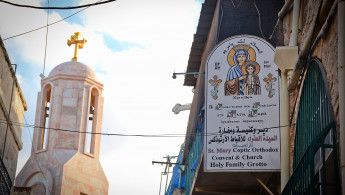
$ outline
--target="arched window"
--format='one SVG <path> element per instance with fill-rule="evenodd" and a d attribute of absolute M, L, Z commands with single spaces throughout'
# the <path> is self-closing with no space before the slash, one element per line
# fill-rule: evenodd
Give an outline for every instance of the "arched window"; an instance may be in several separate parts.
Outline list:
<path fill-rule="evenodd" d="M 85 151 L 91 154 L 94 154 L 95 150 L 95 139 L 96 135 L 91 133 L 96 133 L 97 118 L 98 108 L 98 99 L 99 97 L 98 92 L 96 88 L 92 88 L 90 96 L 89 108 L 88 113 L 88 124 L 86 138 Z"/>
<path fill-rule="evenodd" d="M 49 84 L 45 86 L 43 91 L 42 112 L 41 110 L 42 116 L 41 124 L 40 126 L 42 127 L 39 132 L 39 140 L 38 148 L 39 150 L 46 149 L 47 149 L 48 139 L 49 124 L 51 103 L 51 85 Z"/>
<path fill-rule="evenodd" d="M 338 160 L 336 135 L 337 135 L 335 120 L 332 107 L 330 103 L 330 97 L 324 71 L 320 61 L 318 60 L 312 60 L 307 71 L 300 96 L 299 103 L 294 149 L 293 166 L 294 171 L 289 181 L 282 194 L 339 194 Z"/>

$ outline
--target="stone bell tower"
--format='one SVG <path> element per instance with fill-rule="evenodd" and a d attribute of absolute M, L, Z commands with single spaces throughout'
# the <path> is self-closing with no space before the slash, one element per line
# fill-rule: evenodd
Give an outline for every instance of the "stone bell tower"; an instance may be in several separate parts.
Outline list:
<path fill-rule="evenodd" d="M 103 85 L 98 81 L 94 72 L 86 65 L 77 61 L 77 48 L 81 49 L 86 40 L 78 40 L 80 33 L 75 33 L 68 42 L 68 45 L 75 44 L 75 54 L 73 60 L 61 64 L 57 66 L 51 71 L 47 77 L 41 80 L 41 92 L 38 93 L 35 123 L 39 128 L 35 128 L 33 138 L 33 146 L 30 157 L 16 179 L 16 186 L 20 186 L 31 187 L 31 194 L 76 194 L 80 195 L 103 194 L 108 194 L 108 182 L 99 160 L 101 135 L 92 134 L 101 132 L 103 106 L 103 96 L 102 98 Z"/>

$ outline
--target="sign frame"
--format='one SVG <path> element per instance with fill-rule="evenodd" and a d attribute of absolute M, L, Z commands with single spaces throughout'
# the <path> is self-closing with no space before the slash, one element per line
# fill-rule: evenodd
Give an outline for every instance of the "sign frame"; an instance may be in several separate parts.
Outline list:
<path fill-rule="evenodd" d="M 278 68 L 273 61 L 275 49 L 270 43 L 258 37 L 251 35 L 238 35 L 227 38 L 215 46 L 210 53 L 206 61 L 205 68 L 205 124 L 204 133 L 204 172 L 271 172 L 280 171 L 280 155 L 281 151 L 280 134 L 280 77 L 278 72 Z M 243 128 L 243 124 L 237 120 L 233 125 L 227 125 L 221 126 L 220 124 L 224 122 L 235 122 L 231 120 L 222 120 L 221 119 L 228 119 L 234 116 L 234 112 L 238 118 L 248 124 L 260 124 L 258 128 Z M 265 99 L 264 104 L 258 102 L 254 102 L 249 109 L 248 99 L 262 98 L 267 95 L 270 101 L 274 99 L 275 103 L 269 104 Z M 218 106 L 221 104 L 216 100 L 224 100 L 224 98 L 231 100 L 230 104 Z M 240 54 L 240 50 L 244 50 L 246 61 L 241 63 Z M 271 122 L 269 126 L 264 126 L 269 117 L 275 117 L 275 122 Z M 239 152 L 235 149 L 241 147 L 245 148 L 247 143 L 246 151 Z M 273 112 L 258 112 L 259 109 L 267 111 L 270 105 Z M 226 110 L 226 112 L 215 112 L 217 107 Z M 241 68 L 236 71 L 229 71 L 237 65 Z M 233 143 L 237 143 L 225 148 L 221 148 L 228 143 Z M 259 116 L 250 116 L 250 109 Z M 250 160 L 259 166 L 250 167 Z M 217 69 L 223 72 L 218 75 L 214 73 Z M 228 71 L 223 70 L 226 65 L 231 67 Z M 235 104 L 239 102 L 245 102 L 243 105 Z M 254 144 L 257 144 L 259 148 L 255 149 Z M 213 157 L 218 158 L 222 160 L 213 160 Z M 257 155 L 251 155 L 257 151 L 259 151 Z M 259 167 L 266 163 L 265 168 Z M 217 121 L 220 117 L 221 123 L 213 121 Z M 230 109 L 238 107 L 238 110 L 234 109 L 229 111 Z M 256 113 L 253 107 L 257 106 Z M 215 148 L 212 144 L 221 147 Z M 243 145 L 237 145 L 239 141 Z M 265 148 L 267 144 L 272 146 Z M 218 153 L 226 153 L 217 156 Z M 218 61 L 217 55 L 221 56 Z M 243 111 L 247 109 L 249 113 Z M 247 157 L 256 159 L 246 159 Z M 211 111 L 213 115 L 209 116 Z M 252 118 L 258 118 L 253 121 Z M 216 113 L 218 116 L 214 117 Z"/>

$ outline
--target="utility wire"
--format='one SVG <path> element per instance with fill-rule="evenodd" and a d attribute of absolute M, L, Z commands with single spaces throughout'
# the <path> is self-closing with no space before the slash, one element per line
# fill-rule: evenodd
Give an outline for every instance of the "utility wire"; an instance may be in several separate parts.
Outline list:
<path fill-rule="evenodd" d="M 7 123 L 11 125 L 18 126 L 28 127 L 35 128 L 47 129 L 57 131 L 69 132 L 73 133 L 86 134 L 92 134 L 101 135 L 114 136 L 133 137 L 185 137 L 188 135 L 184 134 L 130 134 L 110 133 L 99 133 L 95 132 L 79 131 L 65 129 L 55 128 L 51 128 L 33 125 L 25 123 L 13 122 L 14 121 L 8 122 L 5 120 L 0 119 L 0 124 L 7 124 Z M 287 125 L 279 126 L 264 128 L 265 129 L 273 129 L 283 127 L 293 126 L 296 124 L 291 124 L 293 125 Z M 221 135 L 225 134 L 223 133 L 210 133 L 206 134 L 201 135 L 203 136 L 220 135 Z M 254 129 L 257 130 L 264 130 L 262 129 Z M 194 135 L 189 135 L 192 136 Z"/>
<path fill-rule="evenodd" d="M 56 24 L 65 20 L 85 10 L 89 8 L 90 8 L 90 6 L 85 8 L 84 8 L 70 15 L 55 22 L 51 23 L 47 25 L 45 25 L 41 27 L 28 31 L 22 33 L 3 39 L 3 41 L 14 38 L 20 36 L 36 31 L 44 28 L 48 26 L 50 26 Z M 97 2 L 99 2 L 103 1 L 101 0 L 99 1 Z"/>
<path fill-rule="evenodd" d="M 259 18 L 258 16 L 259 20 L 259 27 L 261 34 L 265 41 L 266 40 L 267 41 L 264 35 L 262 30 L 261 17 L 260 12 L 256 4 L 255 0 L 254 0 L 254 4 L 257 11 Z"/>
<path fill-rule="evenodd" d="M 117 0 L 110 0 L 102 2 L 98 2 L 90 4 L 81 5 L 79 6 L 63 7 L 43 7 L 27 5 L 23 5 L 14 3 L 8 1 L 0 0 L 0 2 L 8 4 L 19 7 L 31 8 L 38 9 L 65 9 L 63 10 L 70 9 L 75 9 L 87 7 L 98 5 L 109 3 L 115 1 Z"/>
<path fill-rule="evenodd" d="M 155 134 L 157 135 L 151 134 L 153 135 L 145 134 L 147 135 L 141 134 L 126 134 L 108 133 L 99 133 L 95 132 L 79 131 L 64 129 L 55 128 L 51 128 L 39 126 L 37 126 L 25 123 L 21 123 L 10 121 L 12 122 L 9 122 L 10 125 L 27 127 L 36 128 L 47 129 L 57 131 L 69 132 L 73 133 L 88 134 L 104 135 L 111 136 L 115 136 L 134 137 L 183 137 L 186 135 L 184 134 Z M 7 124 L 7 121 L 3 120 L 0 119 L 0 124 Z"/>
<path fill-rule="evenodd" d="M 49 15 L 49 11 L 51 10 L 48 10 L 47 15 L 46 32 L 45 47 L 44 61 L 44 65 L 42 73 L 43 77 L 44 77 L 45 68 L 46 62 L 47 48 L 48 33 L 48 27 Z M 48 8 L 49 6 L 49 2 L 50 4 L 49 0 L 48 1 Z"/>

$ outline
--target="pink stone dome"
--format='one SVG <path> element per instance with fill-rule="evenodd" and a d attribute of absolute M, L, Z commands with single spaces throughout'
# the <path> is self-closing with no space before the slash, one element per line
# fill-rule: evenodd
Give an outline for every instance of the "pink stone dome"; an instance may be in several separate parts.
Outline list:
<path fill-rule="evenodd" d="M 94 80 L 97 80 L 97 78 L 94 72 L 91 68 L 84 64 L 80 62 L 76 61 L 69 61 L 58 65 L 50 72 L 48 77 L 50 77 L 61 74 L 62 75 L 63 75 L 82 76 L 90 78 Z"/>

